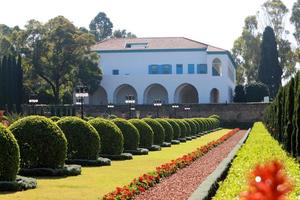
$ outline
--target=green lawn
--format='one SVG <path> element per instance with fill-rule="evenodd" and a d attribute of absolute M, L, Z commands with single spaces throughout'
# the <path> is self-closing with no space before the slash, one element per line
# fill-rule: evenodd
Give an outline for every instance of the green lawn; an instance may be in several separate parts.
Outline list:
<path fill-rule="evenodd" d="M 102 167 L 84 167 L 82 170 L 82 175 L 76 177 L 60 178 L 42 178 L 38 180 L 38 187 L 37 189 L 20 192 L 6 194 L 0 193 L 0 199 L 3 200 L 91 200 L 96 199 L 113 190 L 118 186 L 122 186 L 127 184 L 134 178 L 146 172 L 153 171 L 158 166 L 171 160 L 179 157 L 184 154 L 188 153 L 209 142 L 219 138 L 228 132 L 228 129 L 224 129 L 179 145 L 174 145 L 170 148 L 163 148 L 163 150 L 158 152 L 150 152 L 150 154 L 146 156 L 135 156 L 133 160 L 125 161 L 113 161 L 112 166 Z"/>

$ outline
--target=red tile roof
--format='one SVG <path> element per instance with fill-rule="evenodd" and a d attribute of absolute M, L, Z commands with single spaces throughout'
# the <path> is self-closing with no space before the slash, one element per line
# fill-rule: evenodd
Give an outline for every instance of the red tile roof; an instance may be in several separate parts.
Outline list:
<path fill-rule="evenodd" d="M 111 39 L 107 39 L 98 43 L 92 47 L 93 52 L 94 51 L 99 51 L 122 50 L 129 50 L 127 51 L 141 49 L 140 47 L 125 48 L 127 44 L 146 44 L 146 48 L 141 48 L 143 49 L 197 49 L 201 49 L 205 48 L 208 51 L 216 52 L 220 51 L 221 52 L 225 52 L 226 50 L 219 48 L 203 43 L 186 38 L 182 37 L 154 37 L 150 38 L 125 38 Z"/>

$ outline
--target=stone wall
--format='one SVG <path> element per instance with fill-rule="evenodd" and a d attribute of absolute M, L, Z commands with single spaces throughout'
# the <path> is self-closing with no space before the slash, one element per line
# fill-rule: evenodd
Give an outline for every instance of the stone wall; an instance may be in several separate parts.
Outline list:
<path fill-rule="evenodd" d="M 223 122 L 228 123 L 226 122 L 234 123 L 232 122 L 241 123 L 252 123 L 263 119 L 263 115 L 264 111 L 268 104 L 262 103 L 237 103 L 233 104 L 205 104 L 189 105 L 190 111 L 188 112 L 184 110 L 185 105 L 179 105 L 179 107 L 176 111 L 172 109 L 171 105 L 164 105 L 159 108 L 159 117 L 176 117 L 180 118 L 185 117 L 206 117 L 211 115 L 216 114 L 220 116 Z M 101 116 L 106 115 L 110 113 L 117 116 L 127 118 L 130 114 L 128 105 L 124 105 L 116 106 L 112 109 L 108 110 L 106 106 L 96 106 L 84 105 L 84 112 L 86 116 Z M 68 115 L 76 113 L 76 115 L 80 115 L 80 106 L 54 106 L 48 107 L 50 106 L 36 105 L 34 112 L 41 115 L 43 111 L 47 115 Z M 135 111 L 130 112 L 132 116 L 143 117 L 150 116 L 157 117 L 157 108 L 151 105 L 135 105 Z M 32 107 L 25 107 L 25 112 L 31 112 L 27 109 L 32 109 Z"/>

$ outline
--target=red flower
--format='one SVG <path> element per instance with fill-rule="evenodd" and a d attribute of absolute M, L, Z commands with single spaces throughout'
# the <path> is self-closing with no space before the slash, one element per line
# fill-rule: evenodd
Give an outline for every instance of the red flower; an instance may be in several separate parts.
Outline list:
<path fill-rule="evenodd" d="M 287 200 L 287 195 L 293 188 L 292 184 L 284 172 L 284 168 L 282 162 L 276 160 L 267 163 L 264 165 L 257 165 L 251 173 L 249 180 L 249 191 L 241 193 L 240 198 L 246 200 Z"/>
<path fill-rule="evenodd" d="M 145 192 L 145 189 L 143 187 L 139 186 L 138 189 L 140 192 Z"/>

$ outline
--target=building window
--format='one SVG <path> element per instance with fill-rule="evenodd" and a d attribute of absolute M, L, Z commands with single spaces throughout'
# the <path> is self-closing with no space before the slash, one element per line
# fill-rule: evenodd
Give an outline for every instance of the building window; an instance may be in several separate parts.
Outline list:
<path fill-rule="evenodd" d="M 215 58 L 212 63 L 212 75 L 215 76 L 221 76 L 221 66 L 222 64 L 220 60 L 221 59 Z"/>
<path fill-rule="evenodd" d="M 112 69 L 112 74 L 115 75 L 119 75 L 119 70 L 118 69 L 114 69 L 113 71 Z"/>
<path fill-rule="evenodd" d="M 149 74 L 158 74 L 159 72 L 159 66 L 157 65 L 149 65 Z"/>
<path fill-rule="evenodd" d="M 172 65 L 168 64 L 165 64 L 160 66 L 160 70 L 161 74 L 172 74 Z"/>
<path fill-rule="evenodd" d="M 176 67 L 176 74 L 183 74 L 183 65 L 181 64 L 177 64 Z"/>
<path fill-rule="evenodd" d="M 207 65 L 205 64 L 197 64 L 197 74 L 207 74 Z"/>
<path fill-rule="evenodd" d="M 194 66 L 196 65 L 192 64 L 188 64 L 188 74 L 194 74 L 195 72 L 195 67 Z"/>

